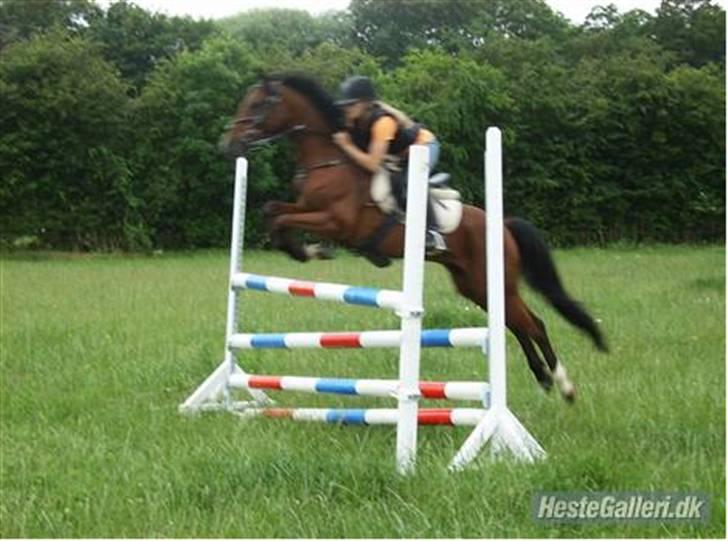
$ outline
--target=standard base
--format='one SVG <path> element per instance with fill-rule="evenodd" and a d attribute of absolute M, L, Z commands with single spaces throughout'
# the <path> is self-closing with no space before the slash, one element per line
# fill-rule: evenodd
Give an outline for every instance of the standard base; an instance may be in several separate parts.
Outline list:
<path fill-rule="evenodd" d="M 514 415 L 506 408 L 490 409 L 464 443 L 449 465 L 451 471 L 460 470 L 475 459 L 488 440 L 492 440 L 492 455 L 497 456 L 508 450 L 516 459 L 527 462 L 533 462 L 546 456 L 543 449 Z"/>
<path fill-rule="evenodd" d="M 231 409 L 229 399 L 226 395 L 228 381 L 232 375 L 246 375 L 237 364 L 231 365 L 229 360 L 224 360 L 215 370 L 179 407 L 180 413 L 195 413 L 200 411 L 221 410 Z M 272 405 L 274 403 L 264 392 L 254 389 L 247 389 L 254 400 L 254 404 L 258 406 Z"/>

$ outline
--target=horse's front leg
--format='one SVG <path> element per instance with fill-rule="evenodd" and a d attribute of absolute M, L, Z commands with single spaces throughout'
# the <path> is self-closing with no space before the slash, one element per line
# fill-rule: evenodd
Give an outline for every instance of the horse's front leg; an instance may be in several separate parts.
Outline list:
<path fill-rule="evenodd" d="M 316 256 L 315 247 L 310 247 L 302 243 L 293 236 L 294 230 L 305 231 L 329 239 L 335 239 L 340 233 L 340 228 L 331 212 L 326 210 L 308 211 L 279 215 L 271 220 L 271 238 L 277 240 L 277 246 L 296 260 L 304 262 Z"/>
<path fill-rule="evenodd" d="M 274 222 L 277 217 L 283 214 L 290 214 L 305 211 L 300 199 L 296 203 L 292 203 L 280 201 L 269 201 L 264 204 L 263 209 L 263 214 L 269 233 L 272 245 L 275 249 L 279 249 L 287 253 L 296 260 L 305 262 L 309 259 L 304 248 L 294 238 L 292 232 L 288 229 L 274 226 Z"/>
<path fill-rule="evenodd" d="M 284 214 L 292 214 L 296 213 L 307 212 L 307 210 L 300 200 L 294 203 L 278 201 L 269 201 L 265 203 L 262 210 L 264 215 L 267 219 L 271 220 L 277 216 Z"/>

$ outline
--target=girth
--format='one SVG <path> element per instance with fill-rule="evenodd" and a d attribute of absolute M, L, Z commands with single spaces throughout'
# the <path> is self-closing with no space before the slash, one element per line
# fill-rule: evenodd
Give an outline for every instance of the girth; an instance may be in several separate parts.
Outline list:
<path fill-rule="evenodd" d="M 343 165 L 347 162 L 343 159 L 335 159 L 322 162 L 305 168 L 301 167 L 297 168 L 294 176 L 294 180 L 300 180 L 308 176 L 309 173 L 314 170 L 342 165 Z"/>

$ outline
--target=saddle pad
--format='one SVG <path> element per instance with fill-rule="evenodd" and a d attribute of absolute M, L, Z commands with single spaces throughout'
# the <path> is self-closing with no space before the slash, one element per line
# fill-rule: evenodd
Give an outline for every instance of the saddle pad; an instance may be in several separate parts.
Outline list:
<path fill-rule="evenodd" d="M 462 205 L 459 192 L 451 188 L 430 188 L 430 195 L 432 199 L 436 222 L 441 232 L 446 234 L 451 233 L 459 226 L 462 216 Z M 389 171 L 381 168 L 372 179 L 370 192 L 373 201 L 383 213 L 389 214 L 399 211 L 404 220 L 404 213 L 398 209 L 397 203 L 392 191 Z"/>

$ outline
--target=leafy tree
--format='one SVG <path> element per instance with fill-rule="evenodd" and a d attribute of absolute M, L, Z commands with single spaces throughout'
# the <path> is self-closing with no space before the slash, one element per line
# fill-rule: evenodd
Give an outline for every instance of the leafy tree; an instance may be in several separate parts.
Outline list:
<path fill-rule="evenodd" d="M 116 1 L 102 15 L 94 18 L 86 32 L 101 45 L 104 56 L 118 68 L 123 78 L 130 82 L 133 88 L 140 89 L 156 66 L 165 59 L 170 59 L 182 51 L 199 49 L 203 41 L 217 32 L 217 26 L 211 21 L 196 21 L 188 17 L 170 17 L 156 13 L 152 14 L 141 8 L 125 1 Z"/>
<path fill-rule="evenodd" d="M 92 249 L 133 246 L 137 202 L 130 190 L 129 170 L 120 150 L 126 132 L 127 88 L 93 44 L 84 39 L 70 37 L 60 31 L 52 31 L 9 46 L 3 52 L 0 72 L 0 165 L 3 182 L 0 191 L 0 229 L 7 240 L 24 234 L 38 236 L 43 243 L 56 247 Z"/>
<path fill-rule="evenodd" d="M 492 34 L 530 39 L 548 35 L 563 35 L 569 28 L 567 21 L 555 13 L 541 0 L 453 0 L 446 2 L 435 0 L 351 0 L 350 9 L 352 14 L 355 42 L 359 47 L 373 55 L 383 57 L 389 67 L 397 65 L 408 49 L 421 49 L 429 47 L 440 47 L 450 51 L 480 46 L 484 38 Z"/>
<path fill-rule="evenodd" d="M 414 51 L 405 57 L 403 65 L 379 80 L 383 98 L 405 111 L 415 119 L 433 130 L 440 140 L 442 148 L 441 168 L 452 173 L 455 185 L 462 191 L 465 198 L 470 201 L 483 201 L 482 175 L 483 130 L 486 125 L 502 125 L 514 106 L 512 99 L 507 94 L 506 79 L 501 71 L 487 65 L 479 64 L 472 59 L 455 57 L 441 51 Z"/>
<path fill-rule="evenodd" d="M 564 219 L 563 197 L 583 198 L 593 186 L 584 180 L 587 174 L 583 169 L 583 159 L 578 155 L 583 126 L 578 115 L 578 104 L 591 99 L 588 93 L 582 95 L 581 88 L 574 84 L 569 63 L 560 53 L 559 47 L 549 39 L 529 40 L 495 37 L 488 40 L 475 56 L 480 60 L 500 70 L 506 78 L 505 92 L 514 104 L 507 117 L 502 120 L 506 133 L 504 161 L 505 171 L 505 206 L 508 213 L 524 216 L 536 223 L 543 225 L 558 238 L 564 239 L 564 232 L 559 226 Z"/>
<path fill-rule="evenodd" d="M 532 40 L 549 37 L 553 39 L 565 39 L 571 32 L 571 28 L 567 20 L 560 14 L 555 12 L 542 0 L 481 0 L 483 14 L 478 18 L 477 23 L 483 25 L 498 35 L 508 38 L 514 37 L 528 40 Z M 484 35 L 491 34 L 487 30 Z"/>
<path fill-rule="evenodd" d="M 219 23 L 220 27 L 235 38 L 241 40 L 257 51 L 282 51 L 295 57 L 323 43 L 331 43 L 339 46 L 348 45 L 349 21 L 344 13 L 334 12 L 316 17 L 304 10 L 284 9 L 256 9 L 223 19 Z"/>
<path fill-rule="evenodd" d="M 571 63 L 575 64 L 585 57 L 595 58 L 600 57 L 607 58 L 611 56 L 623 54 L 627 51 L 631 51 L 637 55 L 647 52 L 659 56 L 663 59 L 673 58 L 671 54 L 661 48 L 650 34 L 649 28 L 653 23 L 654 17 L 641 10 L 633 10 L 623 14 L 619 13 L 615 6 L 611 4 L 606 7 L 597 6 L 592 11 L 581 28 L 581 32 L 575 35 L 563 48 L 563 54 Z"/>
<path fill-rule="evenodd" d="M 90 20 L 98 16 L 101 10 L 92 0 L 0 0 L 0 49 L 11 42 L 31 37 L 34 33 L 43 32 L 57 26 L 67 31 L 77 33 L 84 29 Z"/>
<path fill-rule="evenodd" d="M 671 217 L 660 216 L 660 223 L 672 228 L 677 223 L 684 231 L 684 236 L 678 240 L 720 239 L 724 234 L 726 203 L 725 181 L 726 161 L 725 134 L 726 104 L 724 70 L 710 65 L 698 69 L 682 66 L 669 73 L 667 77 L 672 102 L 669 112 L 670 121 L 667 126 L 666 141 L 670 149 L 656 157 L 656 165 L 680 182 L 675 184 L 672 193 L 662 194 L 663 199 L 671 204 Z"/>
<path fill-rule="evenodd" d="M 568 94 L 572 103 L 567 124 L 558 126 L 553 135 L 562 139 L 562 156 L 569 169 L 550 190 L 551 200 L 559 200 L 559 215 L 547 214 L 546 219 L 560 238 L 572 242 L 619 239 L 654 240 L 658 239 L 676 241 L 719 236 L 721 213 L 715 210 L 726 199 L 717 184 L 721 184 L 725 151 L 723 139 L 717 134 L 724 134 L 724 91 L 718 77 L 709 69 L 668 74 L 665 62 L 648 52 L 638 56 L 631 52 L 603 59 L 586 59 L 578 65 L 571 75 L 571 88 Z M 694 195 L 698 200 L 685 204 Z M 704 130 L 698 127 L 699 122 L 704 122 Z M 558 170 L 551 168 L 551 175 Z"/>
<path fill-rule="evenodd" d="M 335 94 L 339 89 L 340 83 L 348 76 L 355 74 L 377 77 L 382 73 L 381 67 L 375 58 L 355 48 L 344 48 L 327 42 L 307 50 L 299 56 L 278 57 L 275 62 L 266 62 L 268 71 L 285 71 L 305 73 L 319 81 L 326 89 Z"/>
<path fill-rule="evenodd" d="M 384 98 L 433 130 L 444 144 L 440 169 L 448 170 L 468 201 L 482 202 L 482 140 L 484 127 L 495 124 L 505 128 L 506 211 L 532 219 L 560 244 L 630 239 L 671 241 L 723 239 L 725 232 L 725 12 L 709 0 L 664 0 L 655 16 L 637 10 L 621 13 L 612 5 L 596 7 L 581 28 L 572 26 L 540 0 L 413 1 L 353 0 L 350 10 L 317 17 L 291 10 L 262 10 L 245 13 L 217 24 L 150 13 L 124 0 L 103 10 L 89 0 L 0 0 L 0 243 L 24 236 L 51 247 L 89 249 L 221 246 L 227 244 L 233 165 L 217 153 L 217 141 L 247 88 L 263 72 L 306 72 L 336 94 L 340 80 L 354 73 L 372 76 Z M 248 241 L 264 243 L 260 209 L 265 199 L 288 198 L 293 165 L 285 142 L 252 153 Z"/>
<path fill-rule="evenodd" d="M 469 33 L 468 25 L 477 15 L 481 2 L 457 0 L 447 3 L 434 0 L 398 0 L 392 1 L 370 0 L 352 0 L 349 7 L 353 20 L 353 28 L 355 43 L 361 48 L 371 54 L 385 59 L 388 65 L 397 65 L 409 48 L 424 48 L 428 46 L 449 44 L 453 39 L 464 43 L 474 39 Z"/>
<path fill-rule="evenodd" d="M 679 61 L 698 67 L 710 62 L 720 63 L 725 67 L 725 11 L 710 0 L 662 0 L 656 16 L 649 28 L 661 46 L 677 54 Z"/>
<path fill-rule="evenodd" d="M 217 151 L 218 140 L 248 85 L 253 82 L 260 66 L 246 46 L 229 38 L 213 38 L 197 52 L 185 52 L 158 67 L 135 106 L 134 123 L 139 129 L 133 150 L 136 193 L 145 201 L 144 220 L 150 227 L 155 243 L 164 246 L 190 247 L 223 245 L 227 242 L 231 201 L 232 163 Z M 259 195 L 269 193 L 275 184 L 268 171 L 269 150 L 253 157 L 256 181 L 250 187 L 250 200 L 254 207 Z"/>
<path fill-rule="evenodd" d="M 613 4 L 595 7 L 590 14 L 582 27 L 591 37 L 599 37 L 591 43 L 611 48 L 610 52 L 615 52 L 620 44 L 631 38 L 639 38 L 643 43 L 650 42 L 662 48 L 673 56 L 672 65 L 685 63 L 698 67 L 711 62 L 725 64 L 725 10 L 708 0 L 663 0 L 655 17 L 641 10 L 633 10 L 621 15 Z"/>

